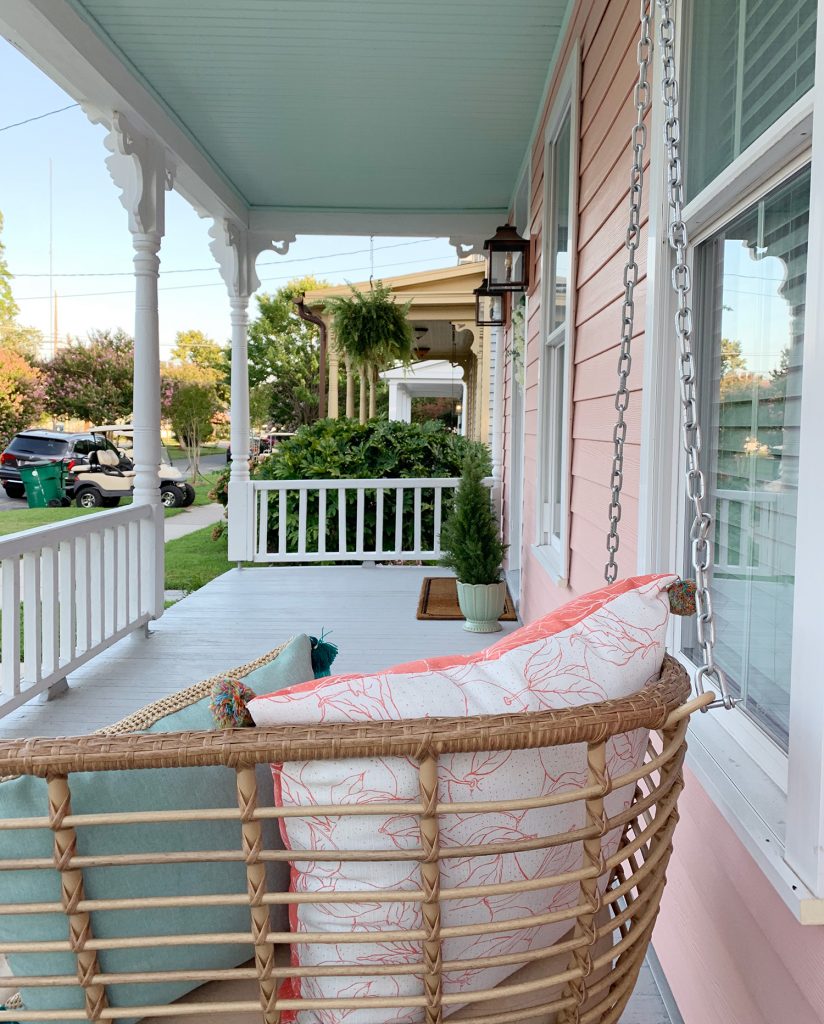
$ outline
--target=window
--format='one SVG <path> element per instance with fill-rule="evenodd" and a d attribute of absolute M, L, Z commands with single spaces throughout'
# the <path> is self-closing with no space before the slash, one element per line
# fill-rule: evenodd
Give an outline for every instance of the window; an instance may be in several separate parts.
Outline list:
<path fill-rule="evenodd" d="M 574 98 L 576 60 L 572 60 L 566 78 L 566 86 L 546 134 L 543 250 L 542 263 L 544 278 L 544 334 L 541 355 L 540 428 L 541 432 L 538 545 L 545 563 L 555 578 L 565 579 L 567 574 L 567 461 L 569 405 L 568 401 L 571 345 L 575 192 L 573 169 L 576 165 L 575 145 Z"/>
<path fill-rule="evenodd" d="M 700 245 L 696 250 L 699 373 L 708 505 L 715 515 L 715 539 L 712 593 L 717 625 L 716 660 L 728 677 L 744 711 L 786 751 L 788 745 L 801 395 L 810 189 L 809 166 L 759 200 Z M 700 661 L 692 619 L 682 635 L 682 650 L 695 662 Z M 685 575 L 692 575 L 687 551 Z"/>
<path fill-rule="evenodd" d="M 47 458 L 63 458 L 69 445 L 67 439 L 25 434 L 20 434 L 15 437 L 9 446 L 9 451 L 13 453 L 23 453 L 40 456 Z"/>
<path fill-rule="evenodd" d="M 807 900 L 824 900 L 824 775 L 821 771 L 824 731 L 820 697 L 821 627 L 817 597 L 824 572 L 824 552 L 818 540 L 823 488 L 817 446 L 824 433 L 824 402 L 820 402 L 822 289 L 815 284 L 824 274 L 824 254 L 811 241 L 824 210 L 824 168 L 818 152 L 824 140 L 813 136 L 814 106 L 823 85 L 812 82 L 817 3 L 806 0 L 693 0 L 681 17 L 686 128 L 682 154 L 690 200 L 684 211 L 693 273 L 694 345 L 699 393 L 706 510 L 713 514 L 713 561 L 710 585 L 716 618 L 715 656 L 738 700 L 736 710 L 693 717 L 688 763 L 746 848 L 801 921 L 813 921 Z M 673 415 L 679 396 L 670 252 L 653 244 L 648 251 L 650 290 L 646 320 L 654 336 L 670 343 L 645 347 L 639 568 L 643 571 L 677 569 L 691 576 L 689 531 L 693 512 L 685 497 L 681 437 Z M 671 645 L 691 670 L 702 661 L 693 621 L 678 619 L 672 623 Z M 653 145 L 651 182 L 667 180 L 663 142 Z M 666 236 L 665 203 L 651 207 L 656 238 Z M 652 137 L 663 135 L 663 112 L 653 113 Z"/>
<path fill-rule="evenodd" d="M 692 199 L 812 87 L 815 61 L 816 0 L 693 0 L 691 7 L 691 39 L 688 81 L 688 108 L 686 144 L 688 195 Z"/>

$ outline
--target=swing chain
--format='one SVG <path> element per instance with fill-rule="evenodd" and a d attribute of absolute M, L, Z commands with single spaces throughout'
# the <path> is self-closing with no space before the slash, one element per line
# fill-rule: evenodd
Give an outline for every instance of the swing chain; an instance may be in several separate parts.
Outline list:
<path fill-rule="evenodd" d="M 640 19 L 641 31 L 637 49 L 639 73 L 634 92 L 636 119 L 632 134 L 632 161 L 629 197 L 629 222 L 626 233 L 627 260 L 623 271 L 624 299 L 622 311 L 622 328 L 618 369 L 618 386 L 615 397 L 617 419 L 613 429 L 613 455 L 611 477 L 611 499 L 608 512 L 610 525 L 607 540 L 608 561 L 605 566 L 604 577 L 608 584 L 614 583 L 618 575 L 616 556 L 619 546 L 618 526 L 622 516 L 621 495 L 623 482 L 624 449 L 627 433 L 625 414 L 631 398 L 627 383 L 631 367 L 631 348 L 635 318 L 634 292 L 639 273 L 636 254 L 640 244 L 640 227 L 643 190 L 643 168 L 647 137 L 645 116 L 650 106 L 649 68 L 652 45 L 650 31 L 652 15 L 652 0 L 641 0 Z"/>
<path fill-rule="evenodd" d="M 704 507 L 706 487 L 700 459 L 702 446 L 698 409 L 695 358 L 693 348 L 693 319 L 690 301 L 691 277 L 688 261 L 689 232 L 683 217 L 683 179 L 680 153 L 681 124 L 676 63 L 675 24 L 672 16 L 673 0 L 657 0 L 661 17 L 658 31 L 661 53 L 662 81 L 662 98 L 665 110 L 664 135 L 667 171 L 667 198 L 669 210 L 668 242 L 676 260 L 672 273 L 672 287 L 678 298 L 674 320 L 680 355 L 680 384 L 682 415 L 682 443 L 686 457 L 685 473 L 687 498 L 693 509 L 693 520 L 690 531 L 691 555 L 696 583 L 696 620 L 697 638 L 703 654 L 703 664 L 697 670 L 695 683 L 698 694 L 703 694 L 707 685 L 719 687 L 721 698 L 716 704 L 729 709 L 735 706 L 725 673 L 714 661 L 715 623 L 709 580 L 713 562 L 712 517 Z"/>

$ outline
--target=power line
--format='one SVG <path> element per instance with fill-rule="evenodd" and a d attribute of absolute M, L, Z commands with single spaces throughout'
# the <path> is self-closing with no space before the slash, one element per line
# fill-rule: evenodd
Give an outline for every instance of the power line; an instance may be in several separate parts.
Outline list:
<path fill-rule="evenodd" d="M 76 297 L 98 297 L 110 295 L 134 295 L 133 289 L 91 293 L 60 293 L 60 301 Z M 438 260 L 455 260 L 451 255 L 410 261 L 404 261 L 380 265 L 375 269 L 385 269 L 397 266 L 408 266 L 423 263 L 431 263 Z M 223 286 L 223 282 L 212 282 L 208 283 L 163 287 L 158 288 L 159 292 L 175 290 L 188 290 Z M 330 274 L 343 274 L 369 271 L 369 266 L 354 267 L 325 271 Z M 17 302 L 50 299 L 49 294 L 39 296 L 15 296 Z M 291 275 L 280 275 L 274 277 L 260 278 L 261 282 L 291 281 Z"/>
<path fill-rule="evenodd" d="M 14 279 L 29 278 L 42 278 L 51 276 L 65 278 L 133 276 L 134 270 L 119 272 L 76 272 L 58 273 L 51 275 L 47 273 L 14 273 Z M 340 257 L 365 254 L 372 250 L 366 249 L 342 251 L 319 256 L 305 257 L 277 260 L 261 261 L 258 266 L 281 266 L 285 264 L 301 263 Z M 221 270 L 217 265 L 207 267 L 181 268 L 162 270 L 163 275 L 187 273 L 214 272 Z M 434 236 L 409 241 L 374 247 L 376 251 L 416 245 L 437 240 Z"/>
<path fill-rule="evenodd" d="M 73 103 L 66 106 L 38 115 L 26 119 L 15 123 L 0 127 L 0 132 L 28 124 L 33 122 L 80 106 L 80 103 Z"/>

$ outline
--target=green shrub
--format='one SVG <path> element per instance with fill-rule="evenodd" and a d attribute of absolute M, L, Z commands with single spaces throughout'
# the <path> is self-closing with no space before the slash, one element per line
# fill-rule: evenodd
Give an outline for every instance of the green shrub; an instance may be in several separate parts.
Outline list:
<path fill-rule="evenodd" d="M 457 477 L 466 457 L 471 452 L 487 474 L 491 469 L 489 454 L 485 446 L 452 433 L 440 423 L 408 424 L 395 421 L 372 421 L 362 426 L 351 420 L 326 420 L 300 428 L 295 436 L 280 443 L 274 451 L 254 468 L 252 478 L 275 480 L 427 478 Z M 421 535 L 424 546 L 430 546 L 434 533 L 434 487 L 422 490 L 421 513 Z M 374 550 L 376 535 L 376 514 L 375 491 L 371 489 L 365 492 L 364 517 L 364 544 L 367 551 Z M 326 544 L 328 551 L 338 548 L 338 492 L 333 490 L 327 493 Z M 296 550 L 298 535 L 299 498 L 296 491 L 288 494 L 286 534 L 290 550 Z M 383 547 L 391 547 L 395 540 L 396 496 L 387 492 L 384 498 Z M 307 545 L 310 550 L 318 544 L 318 494 L 309 492 L 307 506 Z M 410 549 L 414 545 L 413 492 L 404 491 L 403 548 Z M 347 496 L 347 547 L 354 550 L 356 527 L 357 495 L 350 491 Z M 269 546 L 275 549 L 279 526 L 279 511 L 277 501 L 269 501 Z M 445 500 L 443 514 L 447 515 L 449 503 Z"/>
<path fill-rule="evenodd" d="M 467 455 L 462 469 L 461 482 L 455 493 L 451 511 L 442 529 L 441 538 L 443 553 L 441 564 L 454 572 L 460 582 L 467 584 L 490 584 L 499 582 L 506 547 L 501 540 L 498 522 L 492 507 L 490 492 L 482 481 L 488 472 L 486 464 L 473 452 Z"/>

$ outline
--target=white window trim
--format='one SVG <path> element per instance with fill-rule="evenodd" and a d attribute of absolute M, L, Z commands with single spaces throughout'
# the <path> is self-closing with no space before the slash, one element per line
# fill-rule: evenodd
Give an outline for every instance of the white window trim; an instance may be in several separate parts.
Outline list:
<path fill-rule="evenodd" d="M 796 550 L 805 554 L 796 562 L 789 758 L 744 713 L 719 711 L 693 717 L 687 761 L 736 834 L 797 918 L 804 924 L 824 924 L 824 706 L 820 684 L 820 581 L 824 574 L 824 556 L 818 511 L 824 501 L 824 486 L 807 453 L 807 467 L 799 482 Z M 648 331 L 662 343 L 646 346 L 643 388 L 642 436 L 638 571 L 669 571 L 682 565 L 683 513 L 678 391 L 664 185 L 663 115 L 659 101 L 653 109 L 647 316 Z M 810 143 L 813 104 L 824 110 L 824 0 L 819 0 L 815 86 L 685 207 L 684 213 L 693 246 L 724 222 L 812 158 L 812 182 L 807 276 L 812 284 L 824 278 L 824 131 L 819 131 Z M 807 293 L 801 427 L 801 440 L 824 436 L 824 405 L 816 391 L 824 377 L 824 298 L 815 283 Z M 677 623 L 672 624 L 668 646 L 675 652 L 680 648 Z"/>
<path fill-rule="evenodd" d="M 532 549 L 534 555 L 556 586 L 568 586 L 570 508 L 570 463 L 575 323 L 578 226 L 578 174 L 580 139 L 580 44 L 576 42 L 568 61 L 554 104 L 545 128 L 543 143 L 544 179 L 541 268 L 541 317 L 539 365 L 538 468 L 535 542 Z M 551 216 L 553 202 L 550 162 L 553 146 L 568 113 L 570 121 L 569 270 L 564 324 L 548 334 L 551 293 L 549 247 L 554 234 Z M 564 340 L 563 390 L 565 407 L 561 443 L 560 494 L 561 521 L 558 545 L 544 542 L 544 502 L 550 482 L 547 478 L 549 457 L 555 442 L 552 413 L 548 399 L 548 389 L 550 385 L 548 350 L 556 346 L 562 336 Z"/>
<path fill-rule="evenodd" d="M 517 366 L 517 355 L 513 352 L 507 356 L 510 375 L 509 412 L 509 457 L 507 461 L 507 493 L 510 500 L 507 539 L 510 545 L 508 579 L 517 610 L 520 608 L 524 576 L 523 568 L 525 455 L 525 408 L 526 404 L 525 365 L 520 369 L 524 376 L 516 417 L 514 413 Z M 532 185 L 530 148 L 521 171 L 511 204 L 516 228 L 521 229 L 517 219 L 517 200 L 525 183 L 526 189 L 526 223 L 522 231 L 526 237 L 531 237 L 532 212 L 531 189 Z M 528 326 L 529 322 L 529 290 L 524 293 L 524 340 L 522 358 L 527 363 Z M 503 366 L 505 355 L 502 345 L 499 352 L 502 365 L 501 374 L 505 372 Z M 511 501 L 513 494 L 518 498 L 517 509 Z M 514 342 L 511 319 L 509 325 L 510 336 Z M 499 337 L 503 339 L 503 329 L 499 328 Z M 518 459 L 516 464 L 516 434 Z"/>

